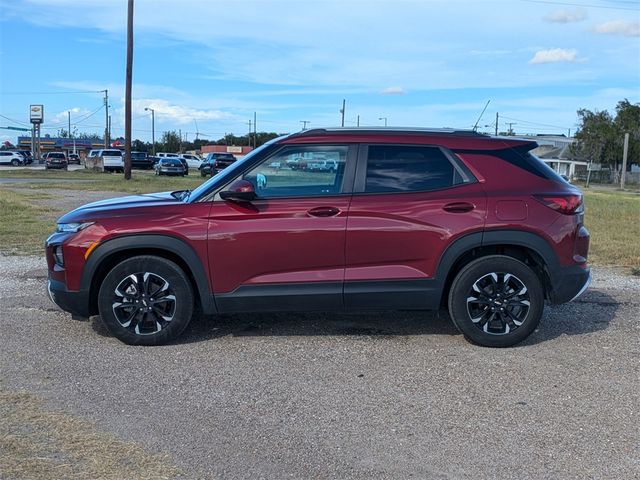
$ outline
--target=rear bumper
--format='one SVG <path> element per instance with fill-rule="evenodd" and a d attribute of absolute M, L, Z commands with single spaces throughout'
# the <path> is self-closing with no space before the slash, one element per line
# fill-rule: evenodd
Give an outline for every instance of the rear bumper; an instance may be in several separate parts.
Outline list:
<path fill-rule="evenodd" d="M 562 268 L 553 275 L 553 282 L 552 289 L 550 293 L 550 301 L 554 304 L 559 304 L 569 302 L 574 300 L 584 293 L 589 286 L 592 280 L 592 276 L 590 268 L 585 268 L 578 266 L 572 266 Z"/>
<path fill-rule="evenodd" d="M 72 314 L 73 319 L 86 319 L 90 317 L 89 308 L 89 297 L 88 292 L 80 291 L 68 291 L 63 283 L 49 278 L 47 287 L 49 296 L 53 303 L 63 310 Z"/>

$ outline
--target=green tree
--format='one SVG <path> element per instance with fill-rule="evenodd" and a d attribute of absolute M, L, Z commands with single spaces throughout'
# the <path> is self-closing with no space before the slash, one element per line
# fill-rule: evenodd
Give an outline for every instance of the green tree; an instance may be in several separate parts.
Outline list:
<path fill-rule="evenodd" d="M 179 134 L 175 131 L 168 131 L 163 133 L 161 143 L 161 151 L 170 152 L 180 152 L 181 140 Z"/>
<path fill-rule="evenodd" d="M 609 166 L 616 171 L 622 160 L 624 135 L 630 133 L 628 165 L 640 162 L 640 104 L 633 104 L 625 99 L 617 103 L 615 118 L 608 111 L 597 111 L 593 112 L 587 109 L 581 109 L 577 112 L 579 119 L 579 128 L 575 136 L 577 141 L 571 150 L 572 156 L 589 161 Z"/>

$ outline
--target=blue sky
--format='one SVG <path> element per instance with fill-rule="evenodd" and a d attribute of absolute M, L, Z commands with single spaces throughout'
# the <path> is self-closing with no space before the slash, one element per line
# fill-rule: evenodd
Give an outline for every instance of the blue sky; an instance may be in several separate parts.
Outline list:
<path fill-rule="evenodd" d="M 631 0 L 577 0 L 564 2 L 536 0 L 472 1 L 335 0 L 295 1 L 201 0 L 135 0 L 135 35 L 133 105 L 133 138 L 151 140 L 151 118 L 145 107 L 156 109 L 156 139 L 166 130 L 180 130 L 190 141 L 199 136 L 217 140 L 226 133 L 245 134 L 256 111 L 258 130 L 284 133 L 300 130 L 305 120 L 308 128 L 340 125 L 341 100 L 346 99 L 345 126 L 374 125 L 404 126 L 472 128 L 488 100 L 490 104 L 479 123 L 481 131 L 494 131 L 496 112 L 500 112 L 500 130 L 506 130 L 508 121 L 516 133 L 565 133 L 575 130 L 578 108 L 612 110 L 621 98 L 640 103 L 640 2 Z M 71 111 L 72 130 L 103 135 L 105 117 L 101 90 L 109 89 L 112 137 L 124 133 L 124 99 L 126 0 L 0 0 L 0 127 L 27 125 L 29 104 L 45 104 L 43 132 L 53 135 L 67 124 L 67 111 Z M 15 141 L 16 133 L 0 128 L 0 140 Z"/>

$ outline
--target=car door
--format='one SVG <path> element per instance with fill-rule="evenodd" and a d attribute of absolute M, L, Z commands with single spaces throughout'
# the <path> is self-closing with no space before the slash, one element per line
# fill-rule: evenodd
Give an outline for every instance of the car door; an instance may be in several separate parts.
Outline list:
<path fill-rule="evenodd" d="M 347 145 L 286 145 L 244 170 L 228 183 L 241 179 L 251 182 L 257 195 L 252 202 L 224 201 L 216 193 L 210 210 L 208 240 L 209 264 L 212 284 L 218 308 L 221 312 L 282 310 L 339 309 L 343 307 L 342 291 L 344 278 L 346 221 L 353 184 L 356 156 L 356 149 Z M 312 159 L 320 155 L 330 155 L 335 157 L 338 167 L 335 172 L 315 172 L 269 167 L 274 161 L 287 166 L 287 159 L 301 157 Z"/>
<path fill-rule="evenodd" d="M 369 145 L 361 148 L 353 196 L 349 212 L 346 241 L 345 302 L 346 308 L 437 308 L 442 279 L 436 277 L 438 262 L 447 246 L 456 239 L 473 232 L 482 232 L 486 215 L 486 198 L 481 186 L 460 160 L 451 153 L 439 147 L 420 145 Z"/>

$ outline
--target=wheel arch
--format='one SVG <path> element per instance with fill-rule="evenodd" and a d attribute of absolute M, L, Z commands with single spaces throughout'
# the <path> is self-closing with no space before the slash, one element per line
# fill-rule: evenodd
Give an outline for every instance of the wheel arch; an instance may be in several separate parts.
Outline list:
<path fill-rule="evenodd" d="M 514 258 L 521 261 L 533 269 L 540 279 L 545 293 L 545 298 L 549 298 L 552 288 L 554 275 L 559 263 L 558 258 L 552 248 L 544 238 L 534 233 L 529 232 L 506 230 L 499 230 L 471 234 L 456 240 L 444 253 L 436 271 L 436 278 L 443 279 L 442 289 L 440 299 L 440 306 L 446 306 L 446 301 L 453 280 L 463 267 L 475 259 L 490 255 L 502 255 Z"/>
<path fill-rule="evenodd" d="M 97 314 L 97 299 L 100 286 L 108 272 L 117 264 L 127 258 L 138 255 L 155 255 L 172 261 L 182 268 L 189 279 L 193 289 L 196 304 L 202 308 L 203 313 L 208 314 L 217 313 L 215 302 L 210 288 L 208 275 L 198 255 L 189 244 L 179 238 L 167 235 L 145 234 L 141 235 L 128 235 L 111 239 L 98 246 L 90 255 L 83 270 L 81 285 L 88 285 L 89 315 Z"/>

